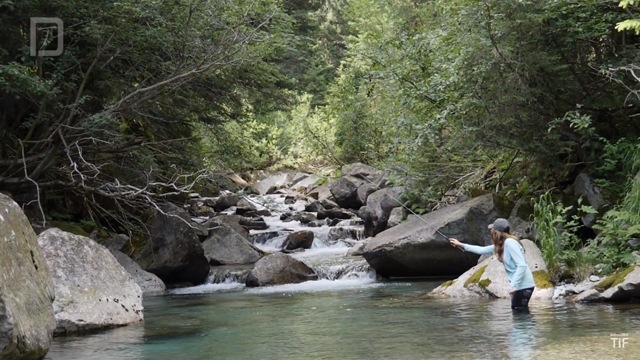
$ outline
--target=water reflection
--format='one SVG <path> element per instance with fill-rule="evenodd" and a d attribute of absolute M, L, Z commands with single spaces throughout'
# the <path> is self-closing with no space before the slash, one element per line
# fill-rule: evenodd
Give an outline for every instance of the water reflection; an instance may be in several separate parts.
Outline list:
<path fill-rule="evenodd" d="M 593 358 L 593 353 L 602 358 L 631 358 L 640 351 L 640 309 L 638 305 L 623 307 L 604 305 L 578 305 L 538 301 L 532 302 L 530 314 L 512 314 L 508 300 L 475 299 L 432 299 L 422 296 L 433 284 L 404 282 L 400 283 L 378 283 L 374 286 L 334 289 L 312 292 L 273 292 L 257 293 L 244 290 L 239 292 L 159 297 L 145 302 L 145 325 L 120 328 L 84 337 L 56 338 L 48 359 L 225 359 L 439 359 L 448 358 L 475 359 L 534 359 Z M 612 353 L 609 333 L 629 333 L 629 348 Z"/>

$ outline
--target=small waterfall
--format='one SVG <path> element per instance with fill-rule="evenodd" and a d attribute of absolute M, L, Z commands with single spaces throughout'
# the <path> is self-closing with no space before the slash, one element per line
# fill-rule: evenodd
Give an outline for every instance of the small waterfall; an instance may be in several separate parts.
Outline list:
<path fill-rule="evenodd" d="M 309 290 L 354 286 L 376 282 L 376 273 L 362 257 L 346 256 L 349 249 L 355 242 L 364 238 L 363 221 L 357 217 L 337 222 L 328 220 L 318 220 L 304 224 L 297 220 L 286 220 L 293 217 L 281 216 L 285 214 L 315 214 L 303 212 L 307 201 L 299 200 L 292 204 L 284 204 L 285 195 L 267 195 L 263 196 L 251 196 L 247 198 L 260 210 L 266 209 L 270 211 L 272 215 L 263 217 L 269 228 L 265 230 L 250 230 L 250 241 L 257 247 L 267 252 L 277 252 L 281 251 L 287 236 L 293 232 L 305 230 L 313 232 L 314 240 L 311 248 L 290 254 L 295 258 L 303 262 L 313 269 L 318 275 L 317 285 L 309 284 L 303 285 L 292 284 L 286 285 L 294 290 L 301 286 Z M 235 286 L 243 287 L 252 265 L 246 266 L 225 266 L 213 267 L 208 279 L 208 287 L 201 289 L 207 292 L 220 291 Z M 232 214 L 235 209 L 232 208 L 227 211 Z M 342 285 L 334 282 L 344 282 Z M 330 227 L 331 222 L 336 225 Z"/>

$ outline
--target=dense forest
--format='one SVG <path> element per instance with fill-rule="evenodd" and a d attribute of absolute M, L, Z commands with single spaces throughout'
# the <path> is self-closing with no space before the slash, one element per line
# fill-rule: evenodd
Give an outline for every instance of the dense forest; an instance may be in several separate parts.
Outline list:
<path fill-rule="evenodd" d="M 114 232 L 143 223 L 141 211 L 165 200 L 179 200 L 188 192 L 224 187 L 221 181 L 227 173 L 257 170 L 300 169 L 315 172 L 356 161 L 402 172 L 398 182 L 407 186 L 407 203 L 417 212 L 429 211 L 452 189 L 472 195 L 480 191 L 496 191 L 512 198 L 539 196 L 569 184 L 582 171 L 590 172 L 611 204 L 599 217 L 600 255 L 613 269 L 631 262 L 628 239 L 640 235 L 640 124 L 637 118 L 640 101 L 639 1 L 308 0 L 93 0 L 0 0 L 0 188 L 24 206 L 35 223 L 56 220 L 89 221 Z M 64 21 L 64 32 L 40 28 L 35 45 L 30 43 L 30 18 L 55 17 Z M 563 205 L 543 197 L 536 205 L 571 225 Z M 31 48 L 55 49 L 58 36 L 63 36 L 64 50 L 60 56 L 30 56 Z M 565 235 L 565 246 L 574 246 L 575 235 Z"/>

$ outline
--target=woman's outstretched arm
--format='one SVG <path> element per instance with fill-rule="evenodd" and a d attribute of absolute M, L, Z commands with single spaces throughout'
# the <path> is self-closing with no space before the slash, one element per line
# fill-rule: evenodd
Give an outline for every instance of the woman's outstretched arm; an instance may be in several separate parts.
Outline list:
<path fill-rule="evenodd" d="M 455 247 L 457 247 L 466 251 L 481 255 L 488 254 L 492 254 L 494 251 L 494 245 L 484 246 L 479 246 L 466 244 L 461 242 L 454 238 L 449 238 L 450 244 Z"/>

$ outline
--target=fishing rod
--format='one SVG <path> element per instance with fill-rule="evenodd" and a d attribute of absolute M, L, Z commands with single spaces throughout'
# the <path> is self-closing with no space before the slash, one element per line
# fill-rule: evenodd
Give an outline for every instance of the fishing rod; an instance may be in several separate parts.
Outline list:
<path fill-rule="evenodd" d="M 399 204 L 405 209 L 414 215 L 421 221 L 426 224 L 426 225 L 444 238 L 449 242 L 449 238 L 436 228 L 404 204 L 398 199 L 389 194 L 387 194 L 391 199 L 396 201 Z M 370 184 L 374 186 L 377 190 L 382 190 L 379 186 L 375 184 L 364 176 L 357 177 L 366 181 Z M 465 251 L 456 247 L 460 250 L 464 252 Z"/>

